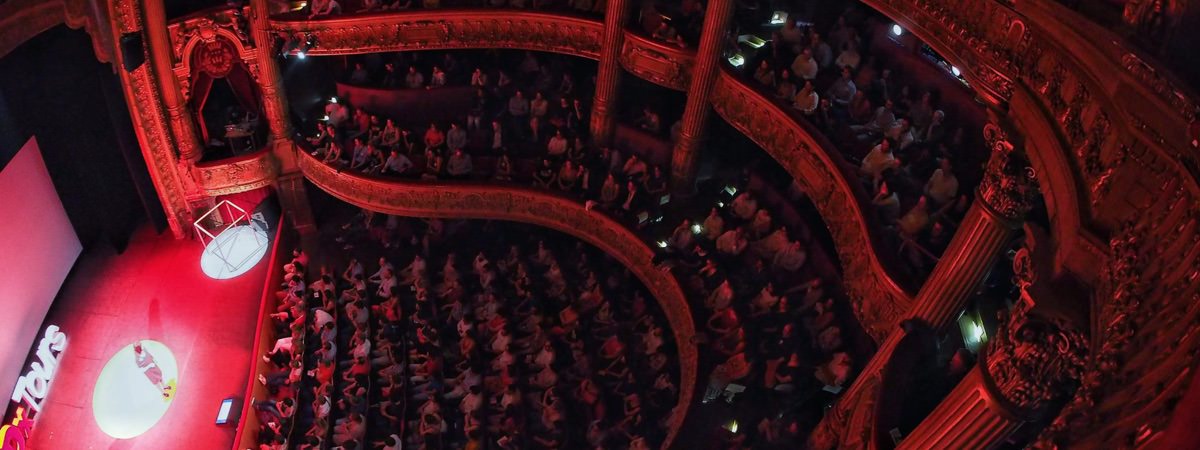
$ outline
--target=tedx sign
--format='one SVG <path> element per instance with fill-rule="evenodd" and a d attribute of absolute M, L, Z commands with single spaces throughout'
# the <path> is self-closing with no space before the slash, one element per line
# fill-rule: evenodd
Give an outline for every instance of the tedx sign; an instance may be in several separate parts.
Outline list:
<path fill-rule="evenodd" d="M 6 417 L 0 428 L 0 450 L 22 450 L 27 448 L 26 442 L 30 435 L 34 423 L 33 419 L 40 410 L 59 366 L 62 354 L 67 344 L 67 336 L 55 325 L 47 326 L 31 360 L 28 370 L 19 378 L 11 397 L 13 414 Z"/>

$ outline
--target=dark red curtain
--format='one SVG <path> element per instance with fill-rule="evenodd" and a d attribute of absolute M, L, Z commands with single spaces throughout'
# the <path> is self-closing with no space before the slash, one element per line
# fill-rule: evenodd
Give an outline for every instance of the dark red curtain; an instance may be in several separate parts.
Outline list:
<path fill-rule="evenodd" d="M 190 103 L 193 115 L 200 128 L 204 143 L 210 139 L 210 134 L 202 113 L 205 104 L 215 82 L 224 82 L 228 84 L 238 102 L 247 112 L 261 117 L 261 97 L 256 83 L 241 59 L 236 57 L 237 53 L 233 44 L 219 38 L 211 43 L 200 44 L 193 53 L 192 58 L 191 88 L 192 92 Z"/>

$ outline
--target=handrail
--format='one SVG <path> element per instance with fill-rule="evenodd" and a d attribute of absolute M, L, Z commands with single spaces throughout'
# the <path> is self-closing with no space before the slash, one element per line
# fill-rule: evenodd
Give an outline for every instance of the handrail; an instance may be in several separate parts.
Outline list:
<path fill-rule="evenodd" d="M 843 281 L 854 305 L 855 315 L 877 343 L 881 343 L 891 331 L 897 318 L 911 303 L 912 297 L 895 280 L 898 264 L 894 259 L 895 253 L 881 249 L 880 238 L 868 225 L 873 222 L 868 214 L 866 192 L 848 172 L 847 164 L 830 141 L 810 124 L 796 118 L 759 89 L 742 81 L 726 67 L 722 66 L 712 98 L 714 110 L 728 122 L 759 145 L 769 154 L 803 186 L 803 191 L 811 197 L 831 233 L 843 270 Z"/>
<path fill-rule="evenodd" d="M 622 263 L 643 283 L 660 305 L 671 327 L 678 351 L 680 376 L 680 393 L 662 449 L 669 448 L 686 416 L 696 383 L 697 359 L 694 323 L 688 302 L 677 280 L 672 276 L 659 270 L 653 262 L 654 252 L 632 231 L 608 215 L 587 208 L 577 200 L 560 194 L 524 186 L 474 182 L 415 181 L 380 177 L 353 172 L 345 172 L 323 163 L 309 153 L 298 151 L 298 166 L 307 179 L 319 188 L 339 199 L 363 208 L 388 214 L 418 217 L 493 219 L 521 222 L 550 228 L 573 236 L 601 249 Z"/>

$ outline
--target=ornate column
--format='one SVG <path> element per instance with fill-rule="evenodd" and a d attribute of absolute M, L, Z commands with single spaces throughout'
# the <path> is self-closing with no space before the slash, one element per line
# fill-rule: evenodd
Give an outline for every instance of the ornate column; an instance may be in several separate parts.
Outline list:
<path fill-rule="evenodd" d="M 164 110 L 154 64 L 143 64 L 131 71 L 120 69 L 126 59 L 146 57 L 146 49 L 140 49 L 143 55 L 132 55 L 119 51 L 113 51 L 113 63 L 120 78 L 131 118 L 147 168 L 165 212 L 168 225 L 174 237 L 180 239 L 190 235 L 193 217 L 187 202 L 184 178 L 189 178 L 186 173 L 179 173 L 180 164 L 169 123 L 169 118 Z M 110 1 L 100 6 L 107 6 L 113 42 L 118 42 L 122 36 L 132 33 L 142 33 L 146 22 L 145 13 L 136 0 Z"/>
<path fill-rule="evenodd" d="M 619 61 L 626 24 L 631 9 L 628 0 L 609 0 L 605 13 L 604 28 L 598 65 L 598 70 L 589 126 L 591 137 L 600 146 L 610 145 L 615 128 L 615 113 L 617 98 L 621 83 L 622 71 Z"/>
<path fill-rule="evenodd" d="M 984 278 L 997 257 L 1023 223 L 1023 219 L 1037 190 L 1034 174 L 1028 164 L 1016 151 L 1005 132 L 997 125 L 990 123 L 984 127 L 985 139 L 992 151 L 974 202 L 936 267 L 918 294 L 907 317 L 924 321 L 935 329 L 941 329 L 953 321 Z"/>
<path fill-rule="evenodd" d="M 899 449 L 956 448 L 988 448 L 1006 438 L 1025 423 L 1039 420 L 1047 416 L 1049 407 L 1072 395 L 1085 367 L 1088 340 L 1073 321 L 1060 316 L 1034 310 L 1033 303 L 1026 294 L 1003 323 L 975 368 L 929 416 L 900 443 Z"/>
<path fill-rule="evenodd" d="M 275 39 L 269 25 L 270 3 L 266 0 L 251 0 L 250 6 L 252 37 L 255 43 L 256 67 L 254 75 L 262 93 L 264 115 L 271 135 L 269 139 L 282 166 L 280 173 L 289 174 L 297 171 L 293 149 L 290 139 L 292 134 L 286 98 L 278 63 L 273 52 Z"/>
<path fill-rule="evenodd" d="M 711 0 L 706 7 L 701 38 L 697 52 L 695 66 L 687 92 L 687 101 L 683 115 L 679 139 L 672 156 L 671 171 L 672 190 L 678 194 L 690 194 L 694 187 L 698 151 L 704 136 L 704 127 L 710 112 L 709 98 L 715 82 L 726 35 L 733 12 L 733 0 Z"/>
<path fill-rule="evenodd" d="M 995 260 L 1021 226 L 1031 198 L 1037 191 L 1037 184 L 1027 163 L 1017 154 L 1007 134 L 997 125 L 990 123 L 984 129 L 985 138 L 992 152 L 974 202 L 936 267 L 914 300 L 912 308 L 904 317 L 923 321 L 936 331 L 952 323 L 988 272 Z M 871 394 L 861 388 L 862 383 L 856 382 L 842 396 L 826 415 L 809 440 L 810 449 L 830 449 L 837 447 L 856 404 Z M 860 372 L 860 379 L 877 376 L 891 358 L 896 347 L 906 333 L 897 327 L 880 345 L 875 355 Z"/>
<path fill-rule="evenodd" d="M 250 7 L 252 35 L 255 42 L 255 49 L 257 64 L 256 78 L 262 93 L 263 113 L 270 130 L 269 144 L 280 166 L 276 187 L 284 213 L 290 215 L 291 223 L 303 235 L 316 232 L 316 228 L 303 180 L 303 175 L 296 164 L 296 148 L 291 140 L 293 134 L 281 75 L 274 53 L 274 36 L 271 32 L 269 23 L 270 5 L 267 0 L 251 0 Z"/>
<path fill-rule="evenodd" d="M 180 162 L 187 164 L 185 170 L 190 170 L 191 165 L 198 161 L 202 155 L 203 148 L 199 142 L 192 117 L 188 113 L 178 82 L 174 75 L 173 48 L 170 41 L 165 14 L 164 3 L 160 0 L 146 0 L 141 2 L 145 16 L 145 26 L 146 42 L 150 63 L 153 67 L 161 92 L 161 100 L 169 118 L 170 127 L 175 139 Z"/>

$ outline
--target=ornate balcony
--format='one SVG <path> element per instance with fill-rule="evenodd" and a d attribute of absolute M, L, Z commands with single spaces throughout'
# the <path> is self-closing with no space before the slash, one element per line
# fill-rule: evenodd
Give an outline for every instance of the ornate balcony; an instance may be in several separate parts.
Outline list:
<path fill-rule="evenodd" d="M 659 303 L 671 327 L 678 350 L 680 374 L 680 394 L 663 448 L 669 448 L 686 416 L 697 380 L 697 350 L 694 342 L 695 332 L 690 307 L 679 284 L 674 277 L 659 270 L 652 261 L 654 253 L 641 239 L 625 226 L 601 212 L 588 209 L 577 200 L 554 193 L 522 186 L 467 182 L 429 182 L 392 179 L 341 171 L 320 161 L 310 154 L 298 151 L 298 165 L 304 176 L 316 186 L 337 198 L 360 207 L 388 214 L 422 217 L 489 219 L 522 222 L 550 228 L 578 238 L 604 251 L 625 265 L 646 287 Z"/>

